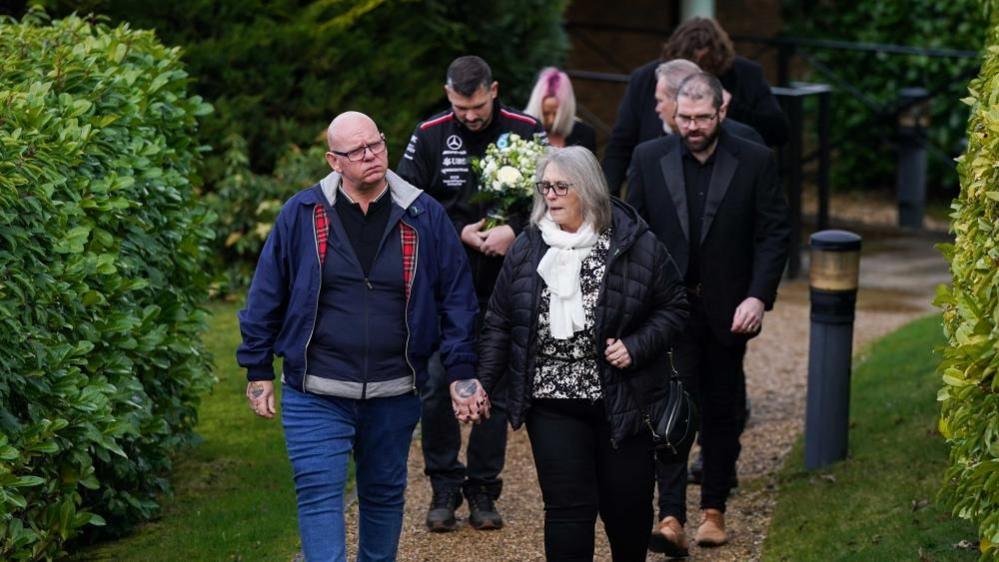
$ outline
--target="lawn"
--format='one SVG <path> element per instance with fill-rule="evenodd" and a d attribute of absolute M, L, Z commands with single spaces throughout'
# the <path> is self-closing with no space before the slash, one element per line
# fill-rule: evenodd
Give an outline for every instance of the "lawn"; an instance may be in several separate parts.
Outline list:
<path fill-rule="evenodd" d="M 849 458 L 826 469 L 810 473 L 803 469 L 803 441 L 797 444 L 779 478 L 780 489 L 772 526 L 764 547 L 765 561 L 892 561 L 899 560 L 938 561 L 972 561 L 978 558 L 976 532 L 970 523 L 950 517 L 949 511 L 935 501 L 947 462 L 947 448 L 936 428 L 939 410 L 935 395 L 941 383 L 935 369 L 940 358 L 932 350 L 944 343 L 938 316 L 916 321 L 867 348 L 855 365 L 851 387 L 851 406 Z"/>
<path fill-rule="evenodd" d="M 74 557 L 78 560 L 191 561 L 289 561 L 299 548 L 293 483 L 279 419 L 267 420 L 255 417 L 246 405 L 244 372 L 236 365 L 234 353 L 240 339 L 236 315 L 239 306 L 229 303 L 218 303 L 208 306 L 213 315 L 205 339 L 208 350 L 214 355 L 216 374 L 219 380 L 213 391 L 203 399 L 197 433 L 204 441 L 177 457 L 173 479 L 175 495 L 162 501 L 164 508 L 160 518 L 141 527 L 131 536 L 83 550 Z"/>

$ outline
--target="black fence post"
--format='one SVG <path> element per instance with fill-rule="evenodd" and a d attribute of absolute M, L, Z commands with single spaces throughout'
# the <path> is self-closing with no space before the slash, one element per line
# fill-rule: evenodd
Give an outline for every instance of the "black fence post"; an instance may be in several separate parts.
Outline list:
<path fill-rule="evenodd" d="M 780 167 L 785 186 L 785 192 L 789 202 L 791 232 L 787 276 L 792 279 L 798 277 L 801 266 L 800 245 L 802 229 L 801 208 L 801 197 L 803 185 L 802 156 L 803 134 L 803 99 L 800 93 L 793 89 L 785 89 L 784 94 L 778 97 L 790 124 L 789 142 L 780 149 Z"/>
<path fill-rule="evenodd" d="M 817 228 L 819 231 L 829 229 L 830 170 L 831 166 L 830 155 L 830 107 L 831 89 L 826 89 L 818 94 L 818 123 L 817 127 L 819 145 L 817 178 L 818 192 L 818 205 Z"/>
<path fill-rule="evenodd" d="M 898 203 L 898 223 L 900 227 L 922 229 L 925 211 L 926 193 L 927 141 L 925 130 L 929 123 L 928 109 L 929 101 L 929 92 L 923 88 L 904 88 L 899 92 L 898 135 L 898 163 L 896 184 Z"/>

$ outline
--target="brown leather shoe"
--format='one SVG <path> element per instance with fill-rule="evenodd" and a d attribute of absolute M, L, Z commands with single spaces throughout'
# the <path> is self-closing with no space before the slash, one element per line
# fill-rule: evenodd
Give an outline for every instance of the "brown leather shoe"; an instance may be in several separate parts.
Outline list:
<path fill-rule="evenodd" d="M 685 557 L 689 555 L 689 542 L 682 526 L 677 518 L 673 516 L 668 516 L 661 521 L 657 529 L 654 530 L 650 538 L 649 548 L 652 552 L 663 553 L 671 557 Z"/>
<path fill-rule="evenodd" d="M 727 540 L 727 535 L 725 530 L 724 515 L 720 510 L 714 509 L 706 509 L 702 511 L 702 519 L 697 531 L 695 539 L 696 543 L 700 546 L 707 547 L 720 546 L 726 544 Z"/>

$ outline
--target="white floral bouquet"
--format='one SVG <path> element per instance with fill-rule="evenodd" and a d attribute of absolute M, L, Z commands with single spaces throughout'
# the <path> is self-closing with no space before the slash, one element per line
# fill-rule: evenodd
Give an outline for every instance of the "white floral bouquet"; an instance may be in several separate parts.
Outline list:
<path fill-rule="evenodd" d="M 472 161 L 472 169 L 480 176 L 479 191 L 473 198 L 473 202 L 484 202 L 490 204 L 491 208 L 487 215 L 485 227 L 487 229 L 506 223 L 510 213 L 520 209 L 529 209 L 534 191 L 534 176 L 539 158 L 545 152 L 545 146 L 534 140 L 526 140 L 516 134 L 505 133 L 494 143 L 487 147 L 483 158 Z"/>

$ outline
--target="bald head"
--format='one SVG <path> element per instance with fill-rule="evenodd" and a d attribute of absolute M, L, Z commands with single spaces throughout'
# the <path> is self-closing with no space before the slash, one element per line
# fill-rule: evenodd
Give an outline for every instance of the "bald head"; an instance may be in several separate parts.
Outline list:
<path fill-rule="evenodd" d="M 328 164 L 333 170 L 341 175 L 343 186 L 352 197 L 366 197 L 372 193 L 377 194 L 385 184 L 388 156 L 384 138 L 374 121 L 365 114 L 353 110 L 341 114 L 332 120 L 327 130 L 327 139 L 330 150 L 325 155 Z"/>
<path fill-rule="evenodd" d="M 363 136 L 372 131 L 377 135 L 378 129 L 376 124 L 371 118 L 364 114 L 356 111 L 347 111 L 336 116 L 329 125 L 327 131 L 327 141 L 328 145 L 331 150 L 336 149 L 343 150 L 343 146 L 346 141 L 352 137 Z"/>

